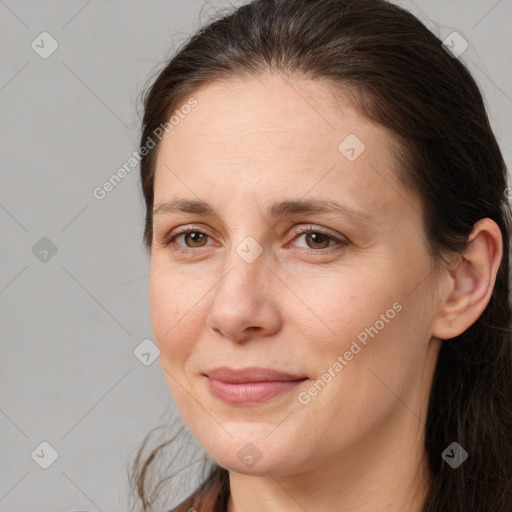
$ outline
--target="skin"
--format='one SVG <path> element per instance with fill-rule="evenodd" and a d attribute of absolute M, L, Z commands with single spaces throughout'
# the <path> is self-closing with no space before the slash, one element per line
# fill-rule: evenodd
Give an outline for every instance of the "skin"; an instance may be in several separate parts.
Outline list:
<path fill-rule="evenodd" d="M 228 512 L 291 511 L 419 511 L 428 481 L 423 432 L 430 389 L 441 340 L 456 336 L 475 321 L 487 305 L 501 257 L 501 237 L 496 224 L 485 218 L 475 228 L 466 255 L 448 258 L 436 271 L 425 241 L 421 200 L 397 180 L 393 137 L 387 130 L 364 117 L 352 107 L 349 99 L 322 82 L 265 73 L 257 77 L 218 81 L 193 93 L 198 105 L 160 142 L 155 179 L 155 206 L 177 198 L 202 199 L 215 207 L 216 215 L 192 213 L 162 213 L 155 215 L 150 267 L 150 304 L 153 329 L 166 382 L 182 418 L 210 456 L 230 472 L 231 495 Z M 297 388 L 260 404 L 229 405 L 212 396 L 205 370 L 224 365 L 234 368 L 264 366 L 307 377 Z M 402 307 L 348 363 L 306 404 L 297 397 L 308 390 L 349 350 L 353 341 L 398 303 Z M 271 203 L 297 199 L 332 200 L 361 213 L 362 218 L 335 213 L 286 215 L 275 219 L 265 215 Z M 337 147 L 351 133 L 365 143 L 365 150 L 350 162 Z M 236 248 L 249 236 L 255 239 L 263 251 L 251 264 L 242 258 Z M 250 467 L 236 453 L 250 441 L 262 457 Z M 181 235 L 165 246 L 165 238 L 182 226 L 207 234 L 200 240 Z M 346 242 L 338 246 L 335 239 L 312 239 L 303 232 L 310 225 Z"/>

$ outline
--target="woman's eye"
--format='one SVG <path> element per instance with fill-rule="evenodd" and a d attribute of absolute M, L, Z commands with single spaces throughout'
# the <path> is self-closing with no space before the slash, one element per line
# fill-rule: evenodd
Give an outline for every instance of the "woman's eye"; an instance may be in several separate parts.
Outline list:
<path fill-rule="evenodd" d="M 294 239 L 296 244 L 298 240 L 303 239 L 305 245 L 299 245 L 299 247 L 315 250 L 317 251 L 320 250 L 335 246 L 341 246 L 346 245 L 346 241 L 344 241 L 331 235 L 318 231 L 314 231 L 313 229 L 309 229 L 309 230 L 301 233 Z"/>
<path fill-rule="evenodd" d="M 189 230 L 173 235 L 166 238 L 165 243 L 167 245 L 171 243 L 174 243 L 180 247 L 187 248 L 197 248 L 206 246 L 207 238 L 209 235 L 200 231 L 196 230 Z M 184 243 L 176 243 L 178 239 L 182 239 Z"/>

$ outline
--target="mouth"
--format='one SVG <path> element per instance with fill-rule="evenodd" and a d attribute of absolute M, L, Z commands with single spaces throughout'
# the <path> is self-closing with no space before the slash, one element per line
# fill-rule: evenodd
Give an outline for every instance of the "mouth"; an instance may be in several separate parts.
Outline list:
<path fill-rule="evenodd" d="M 213 396 L 229 404 L 247 404 L 264 402 L 284 393 L 291 391 L 308 378 L 306 377 L 297 375 L 293 375 L 286 372 L 267 368 L 255 367 L 250 367 L 239 370 L 235 370 L 227 367 L 220 367 L 207 371 L 205 374 L 209 382 L 209 388 Z"/>

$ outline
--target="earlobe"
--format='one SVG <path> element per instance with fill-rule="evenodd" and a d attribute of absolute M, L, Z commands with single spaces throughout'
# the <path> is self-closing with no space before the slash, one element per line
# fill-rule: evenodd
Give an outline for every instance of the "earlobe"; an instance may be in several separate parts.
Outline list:
<path fill-rule="evenodd" d="M 467 248 L 451 269 L 446 269 L 446 277 L 449 283 L 448 290 L 444 297 L 440 297 L 439 314 L 434 324 L 432 335 L 440 339 L 449 339 L 459 335 L 476 322 L 488 304 L 492 293 L 502 256 L 502 237 L 500 229 L 494 221 L 485 217 L 476 223 L 469 237 Z"/>

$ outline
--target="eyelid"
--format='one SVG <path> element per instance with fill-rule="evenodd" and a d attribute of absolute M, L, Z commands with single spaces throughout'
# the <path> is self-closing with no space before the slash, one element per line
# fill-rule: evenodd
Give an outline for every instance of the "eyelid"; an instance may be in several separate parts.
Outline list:
<path fill-rule="evenodd" d="M 297 235 L 306 234 L 311 232 L 324 234 L 339 242 L 342 242 L 346 240 L 346 238 L 338 234 L 327 228 L 311 224 L 306 226 L 300 225 L 293 229 L 292 230 L 292 234 Z"/>
<path fill-rule="evenodd" d="M 285 247 L 289 247 L 291 243 L 301 236 L 311 233 L 319 233 L 327 236 L 336 243 L 321 249 L 316 249 L 304 247 L 294 247 L 294 249 L 300 253 L 308 256 L 312 255 L 317 257 L 326 256 L 338 251 L 346 247 L 350 243 L 348 239 L 342 235 L 339 235 L 326 228 L 314 225 L 304 226 L 297 226 L 296 232 L 289 242 L 287 242 Z"/>

